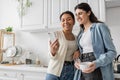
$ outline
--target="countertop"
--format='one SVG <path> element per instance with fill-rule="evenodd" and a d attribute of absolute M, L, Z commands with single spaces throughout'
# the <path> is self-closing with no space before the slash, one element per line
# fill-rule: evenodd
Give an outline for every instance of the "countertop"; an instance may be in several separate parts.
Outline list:
<path fill-rule="evenodd" d="M 14 70 L 27 71 L 41 72 L 42 72 L 46 73 L 47 71 L 47 67 L 42 66 L 38 65 L 33 64 L 35 65 L 28 65 L 24 64 L 20 65 L 16 65 L 4 64 L 0 64 L 0 69 Z"/>

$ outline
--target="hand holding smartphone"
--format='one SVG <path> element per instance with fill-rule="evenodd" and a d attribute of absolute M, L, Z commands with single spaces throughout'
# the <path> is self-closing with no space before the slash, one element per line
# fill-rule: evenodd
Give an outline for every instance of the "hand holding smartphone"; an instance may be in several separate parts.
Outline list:
<path fill-rule="evenodd" d="M 53 42 L 56 40 L 56 36 L 54 32 L 49 32 L 48 34 L 50 38 L 50 41 Z"/>

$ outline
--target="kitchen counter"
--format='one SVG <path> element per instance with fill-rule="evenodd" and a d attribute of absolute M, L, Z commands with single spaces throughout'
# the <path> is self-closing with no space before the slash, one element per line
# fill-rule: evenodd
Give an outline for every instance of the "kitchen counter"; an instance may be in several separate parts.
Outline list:
<path fill-rule="evenodd" d="M 8 64 L 0 64 L 0 80 L 45 80 L 46 73 L 47 71 L 47 67 L 45 67 L 38 65 L 28 65 L 24 64 L 20 65 Z"/>
<path fill-rule="evenodd" d="M 7 69 L 11 70 L 15 70 L 26 71 L 30 71 L 41 72 L 45 72 L 46 74 L 47 70 L 47 67 L 43 67 L 39 65 L 25 65 L 27 64 L 19 65 L 12 65 L 4 64 L 0 64 L 0 69 L 5 69 L 9 70 Z"/>
<path fill-rule="evenodd" d="M 43 67 L 39 65 L 25 65 L 27 64 L 20 65 L 16 65 L 4 64 L 0 64 L 0 69 L 3 70 L 9 70 L 13 71 L 11 70 L 16 71 L 16 70 L 19 71 L 23 71 L 34 72 L 37 73 L 35 72 L 40 73 L 42 73 L 40 72 L 45 73 L 47 72 L 47 67 Z M 120 73 L 114 73 L 115 78 L 120 79 Z"/>

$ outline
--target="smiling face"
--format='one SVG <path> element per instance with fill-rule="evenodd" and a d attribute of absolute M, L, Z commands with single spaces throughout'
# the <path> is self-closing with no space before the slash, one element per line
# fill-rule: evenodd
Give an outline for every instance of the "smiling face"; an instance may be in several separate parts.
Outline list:
<path fill-rule="evenodd" d="M 75 12 L 76 18 L 79 23 L 84 25 L 85 24 L 89 21 L 90 11 L 87 12 L 82 9 L 76 9 Z"/>
<path fill-rule="evenodd" d="M 62 26 L 64 31 L 72 31 L 73 26 L 75 22 L 74 21 L 74 20 L 70 14 L 63 14 L 61 17 L 61 24 Z"/>

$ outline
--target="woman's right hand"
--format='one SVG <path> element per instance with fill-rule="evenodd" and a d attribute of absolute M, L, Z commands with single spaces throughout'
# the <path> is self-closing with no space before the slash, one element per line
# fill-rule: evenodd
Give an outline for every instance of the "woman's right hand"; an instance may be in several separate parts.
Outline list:
<path fill-rule="evenodd" d="M 57 38 L 54 42 L 51 42 L 50 40 L 50 50 L 52 55 L 55 56 L 59 48 L 59 43 Z"/>

